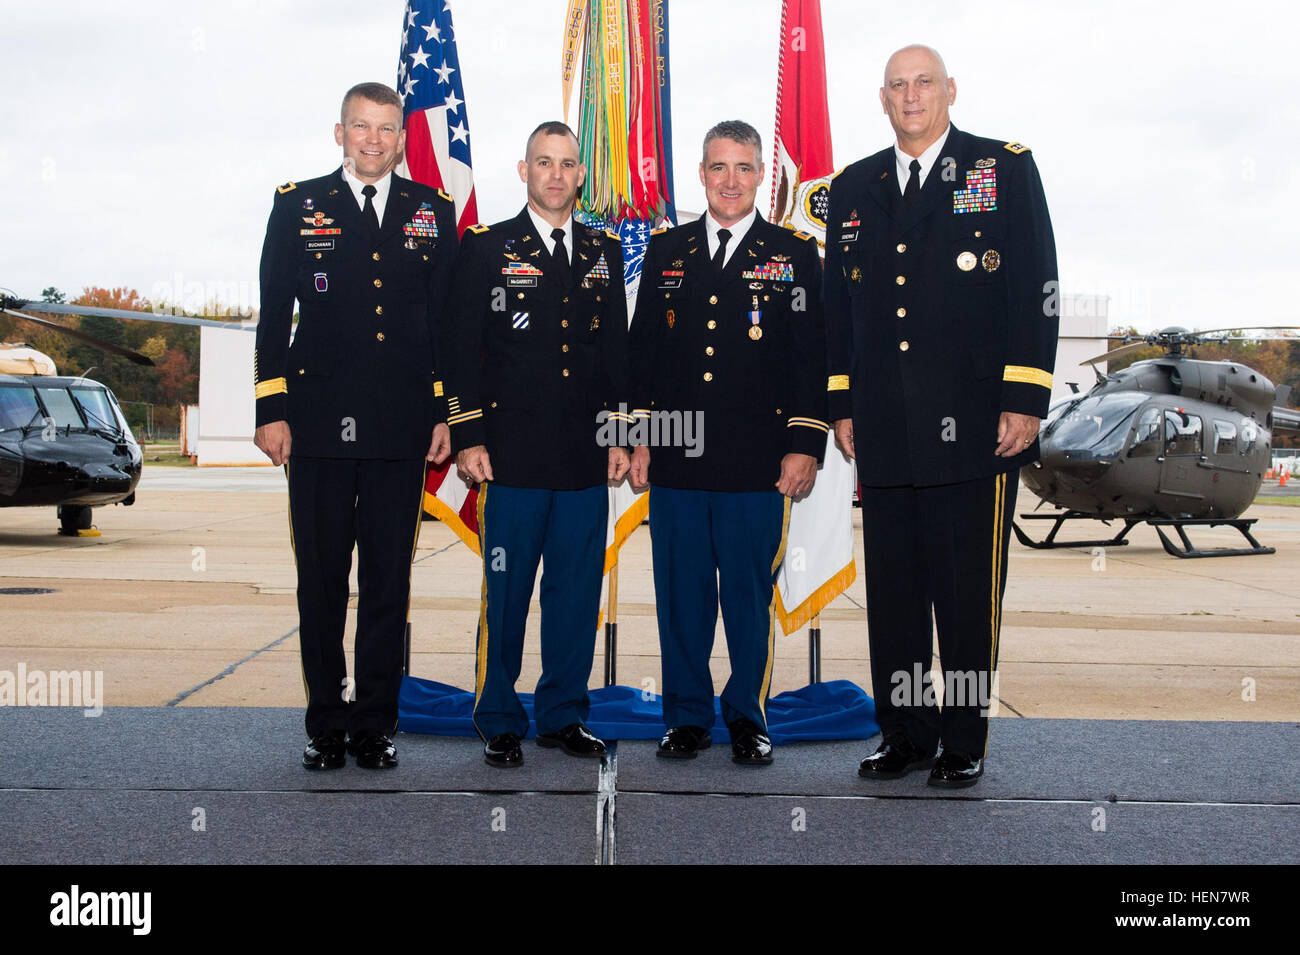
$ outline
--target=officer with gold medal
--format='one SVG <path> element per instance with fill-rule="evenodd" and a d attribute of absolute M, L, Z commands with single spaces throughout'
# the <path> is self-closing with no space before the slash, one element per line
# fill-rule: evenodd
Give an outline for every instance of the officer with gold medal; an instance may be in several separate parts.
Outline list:
<path fill-rule="evenodd" d="M 287 472 L 291 533 L 296 560 L 303 674 L 307 694 L 305 767 L 318 770 L 343 766 L 346 748 L 363 768 L 390 768 L 398 763 L 391 737 L 396 728 L 413 553 L 421 513 L 426 460 L 444 461 L 449 451 L 445 402 L 436 370 L 439 326 L 457 240 L 454 206 L 447 194 L 398 176 L 392 171 L 404 148 L 401 99 L 383 84 L 364 83 L 347 91 L 334 135 L 344 154 L 343 166 L 326 177 L 279 186 L 268 225 L 260 266 L 261 311 L 255 337 L 256 445 Z M 349 678 L 343 645 L 353 544 L 359 553 L 354 677 Z M 300 319 L 290 345 L 295 299 Z"/>
<path fill-rule="evenodd" d="M 653 234 L 646 254 L 631 335 L 635 404 L 633 437 L 633 486 L 650 485 L 649 513 L 663 677 L 664 733 L 657 754 L 665 758 L 691 758 L 710 744 L 714 713 L 709 661 L 720 604 L 733 672 L 721 695 L 722 716 L 729 729 L 734 762 L 762 766 L 773 761 L 766 717 L 774 650 L 773 586 L 783 555 L 791 501 L 810 491 L 827 441 L 825 334 L 821 304 L 821 269 L 816 239 L 766 222 L 753 207 L 763 168 L 758 132 L 744 122 L 721 122 L 706 134 L 700 172 L 709 210 L 696 222 Z M 673 420 L 698 427 L 668 436 Z"/>
<path fill-rule="evenodd" d="M 895 132 L 897 144 L 845 168 L 832 181 L 827 239 L 826 278 L 830 412 L 839 446 L 856 459 L 861 488 L 872 684 L 883 743 L 858 768 L 863 777 L 889 780 L 932 765 L 929 784 L 942 787 L 972 786 L 983 773 L 997 659 L 1007 555 L 1019 468 L 1037 458 L 1037 429 L 1048 408 L 1057 337 L 1056 256 L 1050 219 L 1035 162 L 1025 146 L 959 132 L 948 120 L 957 89 L 937 52 L 914 45 L 892 55 L 879 96 Z M 934 617 L 945 686 L 929 689 Z"/>

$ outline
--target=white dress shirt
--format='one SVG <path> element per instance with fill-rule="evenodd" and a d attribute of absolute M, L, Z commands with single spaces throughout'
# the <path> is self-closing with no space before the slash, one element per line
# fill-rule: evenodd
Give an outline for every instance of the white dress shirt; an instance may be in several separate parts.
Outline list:
<path fill-rule="evenodd" d="M 952 129 L 951 123 L 945 133 L 929 147 L 918 157 L 909 156 L 896 142 L 894 149 L 896 158 L 898 182 L 900 193 L 904 193 L 911 174 L 910 165 L 914 158 L 920 161 L 920 185 L 923 189 L 927 177 L 938 157 Z"/>
<path fill-rule="evenodd" d="M 733 225 L 726 227 L 731 234 L 727 246 L 724 261 L 724 266 L 737 248 L 757 216 L 756 207 L 752 212 Z M 706 232 L 710 261 L 715 255 L 719 245 L 718 231 L 723 228 L 714 218 L 711 212 L 706 212 L 705 216 Z"/>
<path fill-rule="evenodd" d="M 555 242 L 551 234 L 555 228 L 563 228 L 565 235 L 565 248 L 566 256 L 572 265 L 573 249 L 573 220 L 571 216 L 566 219 L 562 227 L 554 226 L 544 219 L 529 205 L 527 209 L 530 217 L 546 249 L 548 255 L 553 257 Z"/>
<path fill-rule="evenodd" d="M 378 221 L 382 225 L 386 201 L 391 185 L 392 175 L 391 171 L 380 180 L 374 183 L 376 192 L 372 200 Z M 346 165 L 343 165 L 343 178 L 351 189 L 360 208 L 364 211 L 365 199 L 362 190 L 366 184 L 351 173 Z"/>

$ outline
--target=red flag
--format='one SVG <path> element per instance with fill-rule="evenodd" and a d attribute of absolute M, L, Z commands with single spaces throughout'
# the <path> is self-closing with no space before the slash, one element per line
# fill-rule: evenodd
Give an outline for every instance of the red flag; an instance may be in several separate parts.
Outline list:
<path fill-rule="evenodd" d="M 829 196 L 829 178 L 834 170 L 826 87 L 825 56 L 819 0 L 783 0 L 774 150 L 771 221 L 796 229 L 813 232 L 824 243 Z"/>

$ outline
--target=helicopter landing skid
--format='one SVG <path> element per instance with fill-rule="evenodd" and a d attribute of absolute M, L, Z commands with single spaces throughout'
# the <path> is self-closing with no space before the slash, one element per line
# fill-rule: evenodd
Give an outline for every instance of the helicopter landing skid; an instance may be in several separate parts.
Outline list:
<path fill-rule="evenodd" d="M 1036 549 L 1045 549 L 1104 546 L 1123 546 L 1129 543 L 1126 536 L 1136 524 L 1141 523 L 1140 519 L 1125 518 L 1125 527 L 1112 538 L 1107 539 L 1080 541 L 1059 541 L 1054 539 L 1066 520 L 1077 519 L 1098 520 L 1088 513 L 1075 510 L 1071 510 L 1058 514 L 1042 514 L 1024 513 L 1020 515 L 1021 520 L 1051 520 L 1055 522 L 1043 540 L 1035 541 L 1013 520 L 1012 527 L 1019 541 L 1025 546 Z"/>
<path fill-rule="evenodd" d="M 1274 554 L 1276 548 L 1263 546 L 1251 535 L 1250 528 L 1257 519 L 1234 519 L 1208 518 L 1196 519 L 1150 518 L 1146 521 L 1155 528 L 1167 553 L 1178 558 L 1192 558 Z M 1208 550 L 1200 550 L 1192 545 L 1184 529 L 1187 526 L 1206 526 L 1213 527 L 1221 525 L 1232 526 L 1244 536 L 1251 546 L 1247 548 L 1216 548 Z M 1167 537 L 1162 528 L 1168 526 L 1174 527 L 1183 545 L 1178 547 Z"/>

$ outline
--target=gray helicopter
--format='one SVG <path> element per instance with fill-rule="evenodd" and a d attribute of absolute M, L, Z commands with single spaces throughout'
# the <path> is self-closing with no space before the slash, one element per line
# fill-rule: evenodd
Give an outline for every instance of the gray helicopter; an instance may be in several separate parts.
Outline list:
<path fill-rule="evenodd" d="M 1184 353 L 1186 347 L 1213 341 L 1261 340 L 1217 330 L 1194 332 L 1172 326 L 1139 339 L 1081 363 L 1092 366 L 1098 381 L 1089 391 L 1061 400 L 1050 411 L 1040 435 L 1041 459 L 1021 469 L 1022 482 L 1044 502 L 1066 509 L 1062 512 L 1021 514 L 1020 521 L 1055 521 L 1043 540 L 1032 540 L 1018 521 L 1012 525 L 1021 543 L 1036 548 L 1125 545 L 1131 528 L 1143 522 L 1154 526 L 1167 553 L 1183 558 L 1275 553 L 1252 537 L 1253 520 L 1240 517 L 1256 496 L 1271 459 L 1273 431 L 1300 432 L 1300 412 L 1284 407 L 1290 392 L 1240 362 L 1195 360 Z M 1123 530 L 1105 540 L 1061 541 L 1056 536 L 1066 522 L 1080 519 L 1123 520 Z M 1250 546 L 1201 550 L 1192 544 L 1185 530 L 1190 526 L 1234 526 Z M 1107 375 L 1096 364 L 1153 345 L 1164 347 L 1167 354 Z M 1165 535 L 1167 527 L 1178 535 L 1181 547 Z"/>

